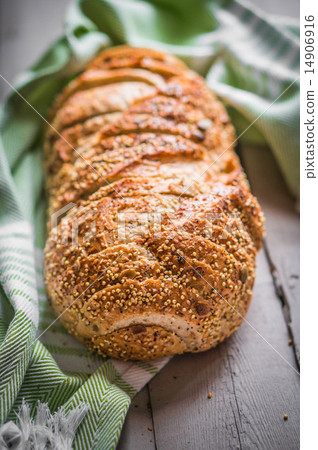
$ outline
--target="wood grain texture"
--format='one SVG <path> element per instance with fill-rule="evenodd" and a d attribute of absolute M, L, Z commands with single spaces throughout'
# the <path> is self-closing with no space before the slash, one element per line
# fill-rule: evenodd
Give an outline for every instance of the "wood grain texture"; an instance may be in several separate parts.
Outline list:
<path fill-rule="evenodd" d="M 134 449 L 139 450 L 144 449 L 151 450 L 155 450 L 155 439 L 154 435 L 151 410 L 148 386 L 145 386 L 134 398 L 132 402 L 128 413 L 125 422 L 117 448 L 117 450 L 129 450 Z"/>
<path fill-rule="evenodd" d="M 177 356 L 150 383 L 150 390 L 157 449 L 233 449 L 237 448 L 248 449 L 254 448 L 263 449 L 297 449 L 299 445 L 299 377 L 295 370 L 295 362 L 293 352 L 288 343 L 288 334 L 280 303 L 276 296 L 264 252 L 257 257 L 259 265 L 253 300 L 247 319 L 251 325 L 245 322 L 233 336 L 215 349 L 201 354 Z M 284 421 L 284 414 L 288 414 L 288 420 Z M 213 398 L 207 397 L 210 390 Z"/>
<path fill-rule="evenodd" d="M 300 340 L 300 331 L 299 327 L 300 319 L 299 307 L 300 289 L 299 285 L 300 263 L 300 228 L 299 215 L 296 210 L 295 203 L 290 196 L 273 156 L 268 149 L 260 147 L 242 147 L 241 152 L 241 157 L 251 184 L 253 193 L 257 196 L 266 217 L 266 248 L 277 292 L 283 304 L 286 321 L 289 326 L 294 345 L 296 356 L 299 362 Z"/>

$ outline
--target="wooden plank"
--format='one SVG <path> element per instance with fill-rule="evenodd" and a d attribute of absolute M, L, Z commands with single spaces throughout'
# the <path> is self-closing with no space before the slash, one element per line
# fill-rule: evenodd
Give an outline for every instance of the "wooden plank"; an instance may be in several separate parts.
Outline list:
<path fill-rule="evenodd" d="M 134 398 L 128 412 L 117 448 L 117 450 L 155 450 L 155 441 L 154 436 L 150 403 L 148 388 L 146 385 Z M 148 429 L 149 426 L 151 430 Z"/>
<path fill-rule="evenodd" d="M 299 307 L 300 289 L 299 285 L 300 263 L 300 226 L 299 215 L 296 210 L 294 202 L 289 193 L 272 154 L 268 149 L 260 147 L 243 147 L 240 152 L 253 192 L 257 197 L 263 209 L 266 219 L 266 243 L 269 259 L 272 266 L 272 271 L 278 293 L 283 303 L 286 320 L 289 326 L 294 345 L 296 356 L 299 362 L 300 332 L 300 320 Z"/>
<path fill-rule="evenodd" d="M 178 450 L 189 449 L 204 450 L 212 448 L 219 449 L 225 449 L 236 448 L 240 444 L 236 421 L 235 401 L 228 359 L 222 345 L 212 351 L 193 355 L 187 354 L 175 357 L 150 383 L 150 392 L 157 449 L 172 449 Z M 208 399 L 208 392 L 212 392 L 212 398 Z"/>
<path fill-rule="evenodd" d="M 281 306 L 276 295 L 264 251 L 258 257 L 258 268 L 253 300 L 247 319 L 263 338 L 245 321 L 240 328 L 232 337 L 215 349 L 199 354 L 188 354 L 176 357 L 150 382 L 150 391 L 157 448 L 178 450 L 215 448 L 219 450 L 232 448 L 287 449 L 297 449 L 299 445 L 299 376 L 294 370 L 296 366 L 292 348 L 288 344 L 288 333 Z M 265 340 L 271 344 L 281 356 L 277 354 Z M 207 398 L 209 390 L 212 392 L 212 399 Z M 284 422 L 284 414 L 288 414 L 288 420 Z"/>

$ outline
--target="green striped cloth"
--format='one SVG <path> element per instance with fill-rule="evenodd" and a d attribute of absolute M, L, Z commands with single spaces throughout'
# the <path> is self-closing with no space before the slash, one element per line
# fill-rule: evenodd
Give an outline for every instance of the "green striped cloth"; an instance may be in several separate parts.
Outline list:
<path fill-rule="evenodd" d="M 298 193 L 299 161 L 299 89 L 298 76 L 299 56 L 298 25 L 293 21 L 266 16 L 239 1 L 177 0 L 83 0 L 71 6 L 66 18 L 65 33 L 30 70 L 20 76 L 14 85 L 19 93 L 13 91 L 1 108 L 0 127 L 0 400 L 1 423 L 16 419 L 16 413 L 24 400 L 30 407 L 31 415 L 35 416 L 38 400 L 47 403 L 52 414 L 62 406 L 66 413 L 81 405 L 88 405 L 88 411 L 78 429 L 73 445 L 77 449 L 112 449 L 116 446 L 131 399 L 163 366 L 168 360 L 147 363 L 106 360 L 91 354 L 67 333 L 56 319 L 47 302 L 43 280 L 43 249 L 45 238 L 45 215 L 46 205 L 43 188 L 42 147 L 43 120 L 55 96 L 83 67 L 88 60 L 104 47 L 123 43 L 165 50 L 183 58 L 190 67 L 201 73 L 226 104 L 242 140 L 255 143 L 266 143 L 274 153 L 291 193 L 296 197 Z"/>

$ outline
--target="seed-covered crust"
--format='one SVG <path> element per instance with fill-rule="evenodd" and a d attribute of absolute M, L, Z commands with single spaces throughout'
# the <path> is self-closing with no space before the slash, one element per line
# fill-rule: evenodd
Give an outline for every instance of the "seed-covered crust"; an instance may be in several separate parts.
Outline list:
<path fill-rule="evenodd" d="M 47 187 L 49 198 L 49 215 L 59 216 L 59 211 L 69 211 L 50 229 L 45 252 L 45 273 L 48 295 L 53 306 L 68 330 L 87 346 L 101 354 L 119 358 L 149 360 L 172 354 L 207 350 L 229 336 L 243 321 L 251 299 L 255 272 L 255 259 L 262 242 L 264 219 L 257 201 L 251 194 L 244 174 L 233 150 L 234 132 L 224 108 L 198 75 L 191 72 L 175 57 L 147 49 L 119 47 L 104 52 L 91 62 L 86 71 L 69 85 L 57 100 L 52 112 L 52 122 L 59 133 L 48 130 L 46 140 Z"/>

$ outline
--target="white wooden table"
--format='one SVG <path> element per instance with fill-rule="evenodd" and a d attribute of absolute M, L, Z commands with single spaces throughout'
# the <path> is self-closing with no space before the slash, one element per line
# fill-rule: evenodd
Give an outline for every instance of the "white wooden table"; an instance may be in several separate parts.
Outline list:
<path fill-rule="evenodd" d="M 264 247 L 258 257 L 258 267 L 253 300 L 245 322 L 233 336 L 215 349 L 204 353 L 175 357 L 134 399 L 126 420 L 118 448 L 123 450 L 246 449 L 297 449 L 299 445 L 299 376 L 296 372 L 299 368 L 299 217 L 269 149 L 244 147 L 240 149 L 240 157 L 249 177 L 253 191 L 260 201 L 267 220 L 267 234 Z M 0 48 L 1 74 L 12 82 L 15 75 L 32 63 L 62 31 L 62 21 L 68 1 L 57 0 L 0 0 L 0 21 L 1 44 Z M 298 0 L 269 1 L 265 4 L 258 0 L 257 4 L 273 13 L 285 13 L 298 17 Z M 8 91 L 7 86 L 0 82 L 1 99 Z M 213 398 L 207 398 L 210 391 Z M 289 420 L 283 420 L 286 413 Z"/>

